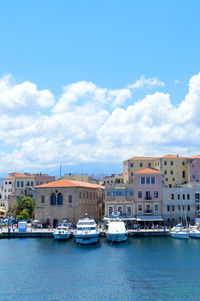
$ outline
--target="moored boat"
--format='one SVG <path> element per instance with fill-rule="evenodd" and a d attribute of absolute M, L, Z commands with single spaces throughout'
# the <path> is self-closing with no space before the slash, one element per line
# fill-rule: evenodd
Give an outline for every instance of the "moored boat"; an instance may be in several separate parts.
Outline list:
<path fill-rule="evenodd" d="M 187 229 L 183 229 L 182 225 L 178 224 L 180 225 L 175 226 L 170 233 L 170 235 L 172 238 L 185 239 L 189 239 L 189 231 Z"/>
<path fill-rule="evenodd" d="M 107 240 L 113 242 L 122 242 L 127 240 L 128 234 L 127 230 L 126 230 L 124 222 L 122 221 L 118 218 L 113 218 L 113 219 L 109 221 L 108 228 L 107 232 L 106 233 Z"/>
<path fill-rule="evenodd" d="M 96 223 L 95 223 L 94 219 L 86 218 L 82 219 L 79 219 L 78 223 L 77 224 L 77 229 L 74 231 L 74 235 L 76 243 L 86 245 L 94 244 L 98 242 L 99 238 L 100 232 L 96 227 Z"/>
<path fill-rule="evenodd" d="M 54 239 L 59 240 L 65 240 L 69 239 L 70 235 L 71 235 L 71 231 L 70 231 L 69 227 L 64 226 L 60 226 L 56 228 L 53 233 Z"/>

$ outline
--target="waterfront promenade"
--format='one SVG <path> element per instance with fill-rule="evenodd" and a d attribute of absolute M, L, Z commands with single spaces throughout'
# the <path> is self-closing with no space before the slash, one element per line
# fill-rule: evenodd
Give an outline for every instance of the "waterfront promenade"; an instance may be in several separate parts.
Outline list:
<path fill-rule="evenodd" d="M 49 238 L 53 237 L 53 230 L 51 229 L 38 229 L 28 228 L 26 232 L 19 232 L 16 228 L 14 232 L 11 228 L 9 233 L 8 228 L 5 228 L 0 231 L 0 238 L 35 238 Z M 128 230 L 129 236 L 130 237 L 136 237 L 134 236 L 140 237 L 144 236 L 145 237 L 155 237 L 159 236 L 160 237 L 169 236 L 169 231 L 167 230 L 163 231 L 163 229 L 151 230 L 153 229 L 144 229 L 142 230 Z M 106 232 L 107 231 L 103 230 L 100 233 L 101 238 L 106 236 Z"/>

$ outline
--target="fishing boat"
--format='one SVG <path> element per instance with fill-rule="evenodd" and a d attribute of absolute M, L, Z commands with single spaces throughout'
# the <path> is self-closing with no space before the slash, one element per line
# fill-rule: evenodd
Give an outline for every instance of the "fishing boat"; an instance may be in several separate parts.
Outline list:
<path fill-rule="evenodd" d="M 107 240 L 111 242 L 122 242 L 127 240 L 128 234 L 127 230 L 126 230 L 124 222 L 118 218 L 114 218 L 110 220 L 108 225 L 108 229 L 106 233 Z"/>
<path fill-rule="evenodd" d="M 74 232 L 74 235 L 76 243 L 84 245 L 88 245 L 97 243 L 99 239 L 100 232 L 97 228 L 97 226 L 94 220 L 95 219 L 85 218 L 83 219 L 79 219 L 79 220 L 77 224 L 77 228 Z"/>
<path fill-rule="evenodd" d="M 54 238 L 54 239 L 59 240 L 65 240 L 69 239 L 70 235 L 71 235 L 71 231 L 70 231 L 69 227 L 62 225 L 58 227 L 54 230 L 53 234 Z"/>

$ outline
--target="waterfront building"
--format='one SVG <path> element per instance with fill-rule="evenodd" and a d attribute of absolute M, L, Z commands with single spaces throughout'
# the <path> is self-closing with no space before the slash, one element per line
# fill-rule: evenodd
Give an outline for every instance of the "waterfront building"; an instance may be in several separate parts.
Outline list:
<path fill-rule="evenodd" d="M 100 185 L 105 185 L 103 186 L 115 184 L 124 183 L 124 177 L 123 173 L 119 173 L 121 174 L 113 174 L 110 176 L 106 176 L 104 177 L 99 181 Z"/>
<path fill-rule="evenodd" d="M 135 217 L 134 195 L 133 186 L 132 184 L 125 184 L 119 183 L 121 184 L 112 184 L 106 185 L 105 190 L 106 188 L 105 195 L 105 216 L 110 217 L 114 215 L 118 215 L 125 218 L 131 218 Z"/>
<path fill-rule="evenodd" d="M 126 183 L 130 183 L 134 182 L 134 176 L 135 172 L 148 168 L 154 167 L 154 163 L 157 158 L 155 157 L 133 157 L 123 162 L 123 166 L 124 172 L 123 171 L 124 177 L 124 182 Z"/>
<path fill-rule="evenodd" d="M 156 159 L 154 163 L 154 167 L 160 170 L 162 173 L 164 177 L 164 186 L 169 188 L 178 187 L 179 184 L 185 184 L 189 182 L 188 170 L 187 163 L 187 158 L 182 156 L 169 154 L 162 157 Z"/>
<path fill-rule="evenodd" d="M 26 196 L 31 196 L 35 201 L 35 188 L 34 190 L 35 183 L 48 183 L 56 179 L 54 178 L 56 177 L 52 177 L 46 174 L 35 174 L 25 173 L 15 172 L 11 172 L 10 174 L 9 172 L 9 177 L 4 178 L 3 181 L 1 188 L 0 201 L 0 209 L 5 212 L 6 212 L 14 206 L 17 200 Z"/>
<path fill-rule="evenodd" d="M 79 219 L 84 217 L 87 212 L 87 216 L 92 218 L 97 219 L 101 218 L 103 214 L 103 203 L 105 198 L 104 187 L 97 184 L 93 184 L 86 182 L 65 179 L 61 179 L 47 184 L 40 185 L 35 187 L 36 191 L 36 201 L 35 218 L 39 220 L 41 223 L 55 226 L 64 219 L 72 223 L 76 223 Z"/>
<path fill-rule="evenodd" d="M 199 182 L 200 176 L 200 155 L 199 155 L 189 158 L 187 163 L 188 165 L 188 169 L 190 182 Z"/>
<path fill-rule="evenodd" d="M 174 225 L 182 222 L 185 224 L 187 219 L 187 222 L 192 224 L 195 223 L 195 218 L 200 218 L 200 189 L 198 183 L 191 184 L 186 184 L 176 188 L 169 188 L 163 187 L 163 218 L 165 223 L 169 225 Z"/>
<path fill-rule="evenodd" d="M 142 170 L 136 171 L 134 175 L 134 189 L 135 209 L 135 213 L 137 221 L 154 222 L 158 222 L 162 221 L 162 199 L 163 177 L 161 171 L 153 168 L 147 168 Z"/>

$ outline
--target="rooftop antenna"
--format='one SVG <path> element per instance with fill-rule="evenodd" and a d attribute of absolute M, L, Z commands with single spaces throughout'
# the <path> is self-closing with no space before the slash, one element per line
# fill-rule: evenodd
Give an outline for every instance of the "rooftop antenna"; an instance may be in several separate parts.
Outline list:
<path fill-rule="evenodd" d="M 60 163 L 60 180 L 61 178 L 61 168 L 62 168 Z"/>

